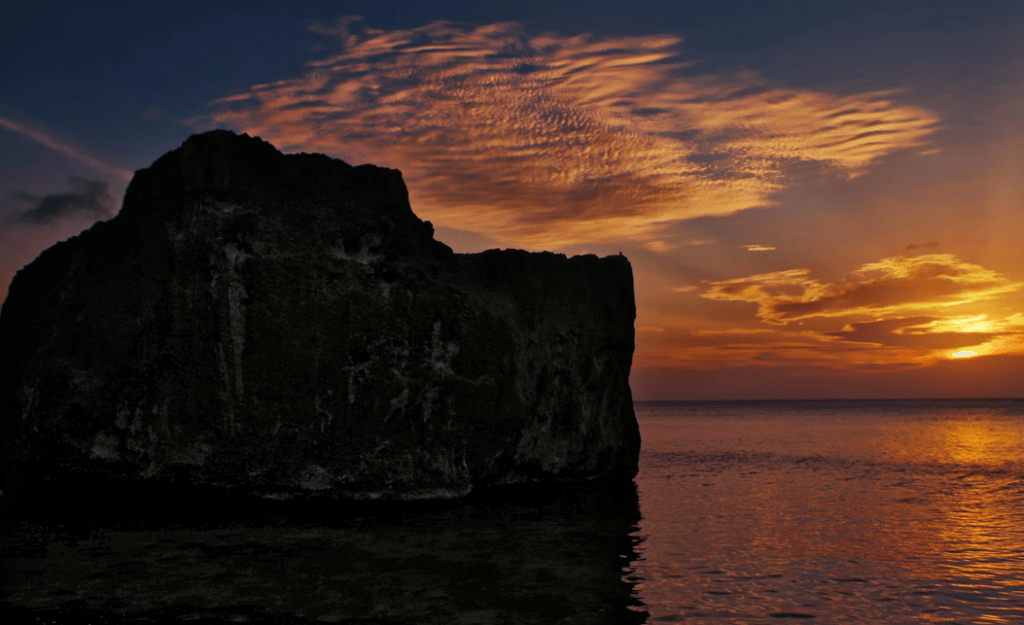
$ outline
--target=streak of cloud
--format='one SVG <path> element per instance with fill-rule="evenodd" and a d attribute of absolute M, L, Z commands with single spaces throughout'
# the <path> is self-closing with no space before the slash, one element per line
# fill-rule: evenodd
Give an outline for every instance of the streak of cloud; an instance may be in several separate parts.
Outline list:
<path fill-rule="evenodd" d="M 643 247 L 649 251 L 660 253 L 666 252 L 676 247 L 666 241 L 654 240 L 643 244 Z"/>
<path fill-rule="evenodd" d="M 9 195 L 28 203 L 32 206 L 18 215 L 16 219 L 21 222 L 44 223 L 53 223 L 63 218 L 83 213 L 95 219 L 113 216 L 114 198 L 109 194 L 107 182 L 71 177 L 69 181 L 74 190 L 62 193 L 56 193 L 40 196 L 23 192 L 14 192 Z"/>
<path fill-rule="evenodd" d="M 814 361 L 826 367 L 861 360 L 877 361 L 874 346 L 838 342 L 818 333 L 777 329 L 742 329 L 723 331 L 697 331 L 675 328 L 668 328 L 660 334 L 636 356 L 635 363 L 637 367 L 663 366 L 702 369 L 715 369 L 744 366 L 756 362 L 763 366 L 783 365 L 795 361 Z"/>
<path fill-rule="evenodd" d="M 853 323 L 843 330 L 825 334 L 843 341 L 925 349 L 951 349 L 978 345 L 989 342 L 999 333 L 983 332 L 932 332 L 924 325 L 936 321 L 935 317 L 911 317 L 867 322 Z"/>
<path fill-rule="evenodd" d="M 775 247 L 759 245 L 760 244 L 750 244 L 741 246 L 748 251 L 756 252 L 765 251 L 771 251 L 776 249 Z"/>
<path fill-rule="evenodd" d="M 878 317 L 905 314 L 910 311 L 933 310 L 956 305 L 981 301 L 1024 289 L 1024 282 L 1015 282 L 1004 275 L 964 261 L 951 254 L 930 254 L 910 258 L 895 257 L 864 265 L 852 273 L 852 280 L 839 284 L 828 284 L 812 279 L 808 269 L 794 269 L 710 283 L 702 297 L 714 300 L 750 302 L 758 305 L 758 316 L 765 322 L 779 324 L 816 317 L 840 317 L 866 313 Z"/>
<path fill-rule="evenodd" d="M 639 332 L 664 332 L 665 328 L 657 326 L 639 326 L 636 331 Z"/>
<path fill-rule="evenodd" d="M 0 117 L 0 126 L 8 130 L 19 133 L 48 148 L 58 152 L 75 161 L 123 181 L 130 181 L 133 175 L 130 171 L 112 166 L 90 156 L 54 137 L 49 133 L 11 120 Z"/>
<path fill-rule="evenodd" d="M 843 96 L 772 86 L 752 74 L 735 77 L 687 74 L 677 52 L 678 36 L 657 36 L 626 38 L 527 33 L 515 22 L 465 28 L 441 21 L 409 30 L 388 31 L 365 28 L 359 18 L 344 18 L 334 25 L 315 24 L 311 30 L 336 39 L 340 52 L 309 64 L 305 75 L 262 85 L 213 102 L 212 122 L 264 137 L 285 150 L 321 151 L 352 161 L 368 160 L 404 171 L 417 212 L 430 219 L 536 247 L 624 239 L 656 242 L 659 230 L 675 221 L 708 215 L 721 215 L 768 204 L 793 171 L 811 166 L 845 176 L 856 176 L 880 158 L 899 149 L 922 146 L 938 120 L 927 110 L 895 103 L 890 92 Z"/>

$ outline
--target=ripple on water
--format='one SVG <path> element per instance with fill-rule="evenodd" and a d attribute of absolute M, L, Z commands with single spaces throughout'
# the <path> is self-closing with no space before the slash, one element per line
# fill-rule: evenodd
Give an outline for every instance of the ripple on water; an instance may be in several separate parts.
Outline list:
<path fill-rule="evenodd" d="M 996 402 L 992 406 L 917 402 L 907 405 L 881 403 L 838 405 L 822 402 L 816 407 L 786 405 L 718 406 L 704 414 L 700 406 L 637 408 L 644 444 L 638 483 L 641 493 L 641 559 L 635 564 L 640 593 L 653 620 L 684 620 L 690 623 L 761 622 L 777 619 L 811 619 L 833 623 L 1005 622 L 1024 621 L 1024 455 L 1024 402 Z"/>

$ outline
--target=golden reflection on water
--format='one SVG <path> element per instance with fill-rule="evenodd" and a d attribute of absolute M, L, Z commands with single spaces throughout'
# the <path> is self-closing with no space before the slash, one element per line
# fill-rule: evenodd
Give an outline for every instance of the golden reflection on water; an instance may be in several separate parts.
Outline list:
<path fill-rule="evenodd" d="M 1008 461 L 1020 459 L 1010 455 L 1015 449 L 1019 451 L 1021 442 L 1019 435 L 1019 430 L 1015 432 L 990 421 L 973 420 L 969 421 L 945 421 L 940 423 L 940 431 L 949 459 L 953 462 L 960 464 L 1000 465 Z"/>
<path fill-rule="evenodd" d="M 941 420 L 930 423 L 917 439 L 917 444 L 908 445 L 899 455 L 905 458 L 917 457 L 922 463 L 934 462 L 950 470 L 938 487 L 943 496 L 942 505 L 933 506 L 934 522 L 917 524 L 916 550 L 930 549 L 956 556 L 955 564 L 947 567 L 959 576 L 981 579 L 994 575 L 1005 575 L 1021 567 L 1020 560 L 1005 558 L 1005 554 L 1024 555 L 1024 537 L 1020 528 L 1014 526 L 1014 519 L 1020 516 L 1019 502 L 1007 495 L 1020 480 L 1002 467 L 1024 459 L 1020 452 L 1024 447 L 1020 426 L 964 415 L 964 420 Z M 908 441 L 906 437 L 892 440 Z"/>
<path fill-rule="evenodd" d="M 640 590 L 653 619 L 704 623 L 773 621 L 772 614 L 803 613 L 831 623 L 1024 622 L 1024 478 L 1024 404 L 1008 416 L 967 408 L 934 413 L 906 404 L 876 414 L 863 408 L 817 413 L 808 409 L 780 415 L 778 408 L 741 407 L 673 415 L 638 409 L 644 442 L 640 477 L 644 543 L 637 573 L 645 580 Z"/>

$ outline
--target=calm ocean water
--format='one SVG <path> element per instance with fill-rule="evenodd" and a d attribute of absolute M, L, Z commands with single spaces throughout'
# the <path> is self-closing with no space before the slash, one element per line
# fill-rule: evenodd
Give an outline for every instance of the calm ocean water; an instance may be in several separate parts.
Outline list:
<path fill-rule="evenodd" d="M 57 515 L 78 520 L 57 523 L 46 517 L 4 524 L 0 533 L 0 623 L 313 623 L 614 624 L 675 622 L 729 624 L 799 622 L 831 623 L 1024 623 L 1024 400 L 716 403 L 636 403 L 644 445 L 636 484 L 618 490 L 530 489 L 527 498 L 513 493 L 454 503 L 339 513 L 336 504 L 298 509 L 291 504 L 241 510 L 217 505 L 140 503 L 137 519 L 107 518 L 84 499 Z"/>
<path fill-rule="evenodd" d="M 650 613 L 649 622 L 726 623 L 763 623 L 805 618 L 821 623 L 1024 623 L 1024 400 L 892 401 L 713 403 L 636 403 L 643 439 L 639 486 L 641 511 L 639 557 L 632 566 L 639 596 Z"/>

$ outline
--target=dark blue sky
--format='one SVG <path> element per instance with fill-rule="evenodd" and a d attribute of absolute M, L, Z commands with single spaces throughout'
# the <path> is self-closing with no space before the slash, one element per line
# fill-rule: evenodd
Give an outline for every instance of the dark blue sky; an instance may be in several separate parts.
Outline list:
<path fill-rule="evenodd" d="M 1014 0 L 986 1 L 821 2 L 816 0 L 568 2 L 439 2 L 435 1 L 279 2 L 30 2 L 18 1 L 4 9 L 0 27 L 1 114 L 59 128 L 72 138 L 96 145 L 101 154 L 122 167 L 140 167 L 180 141 L 182 129 L 174 120 L 190 116 L 212 99 L 298 73 L 324 40 L 306 28 L 311 20 L 331 22 L 341 15 L 363 15 L 368 26 L 387 30 L 411 28 L 437 20 L 482 24 L 514 20 L 535 31 L 554 30 L 566 35 L 589 33 L 616 35 L 671 33 L 683 36 L 682 50 L 698 71 L 731 72 L 754 70 L 781 84 L 843 91 L 908 88 L 912 99 L 924 100 L 952 90 L 965 90 L 957 97 L 965 99 L 1000 82 L 1007 64 L 1020 62 L 1021 44 L 1007 35 L 1020 28 L 1024 5 Z"/>

